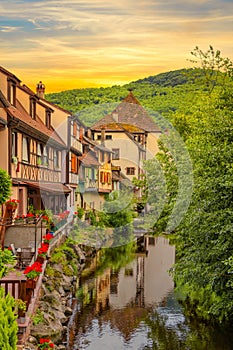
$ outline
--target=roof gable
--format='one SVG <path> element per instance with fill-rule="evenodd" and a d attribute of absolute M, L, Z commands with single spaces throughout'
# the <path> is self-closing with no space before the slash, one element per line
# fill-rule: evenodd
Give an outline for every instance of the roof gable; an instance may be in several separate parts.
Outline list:
<path fill-rule="evenodd" d="M 115 109 L 111 114 L 105 116 L 95 123 L 91 128 L 93 130 L 97 130 L 104 126 L 109 130 L 116 130 L 118 127 L 118 130 L 124 129 L 124 125 L 131 125 L 148 132 L 159 132 L 160 130 L 153 120 L 147 112 L 141 105 L 140 103 L 133 94 L 131 90 L 126 97 Z M 110 129 L 107 127 L 111 125 Z"/>

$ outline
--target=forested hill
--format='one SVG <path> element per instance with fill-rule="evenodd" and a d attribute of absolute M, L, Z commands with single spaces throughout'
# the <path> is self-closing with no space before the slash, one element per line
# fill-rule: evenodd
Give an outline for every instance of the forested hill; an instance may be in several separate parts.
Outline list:
<path fill-rule="evenodd" d="M 200 79 L 203 75 L 200 69 L 181 69 L 152 76 L 132 82 L 123 86 L 115 86 L 104 88 L 92 88 L 68 90 L 57 93 L 47 94 L 45 98 L 57 105 L 73 113 L 76 113 L 79 117 L 86 125 L 90 125 L 107 113 L 111 112 L 126 96 L 129 88 L 133 89 L 134 94 L 139 100 L 144 107 L 149 109 L 151 114 L 155 119 L 158 114 L 167 115 L 177 110 L 181 110 L 186 104 L 187 99 L 192 99 L 194 92 L 203 91 L 203 86 Z"/>

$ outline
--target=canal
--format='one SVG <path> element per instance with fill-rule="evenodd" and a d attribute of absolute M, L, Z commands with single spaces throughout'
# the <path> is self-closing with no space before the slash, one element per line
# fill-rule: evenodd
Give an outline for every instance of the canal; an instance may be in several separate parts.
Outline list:
<path fill-rule="evenodd" d="M 79 287 L 76 296 L 72 302 L 73 314 L 68 325 L 67 350 L 116 350 L 126 349 L 139 350 L 153 349 L 172 350 L 233 350 L 233 344 L 232 332 L 225 330 L 216 329 L 197 320 L 190 321 L 185 317 L 182 306 L 178 303 L 178 297 L 174 291 L 174 285 L 169 270 L 175 262 L 175 247 L 169 244 L 169 239 L 162 237 L 145 236 L 143 244 L 145 249 L 135 254 L 132 245 L 110 249 L 102 249 L 88 264 L 78 282 Z"/>

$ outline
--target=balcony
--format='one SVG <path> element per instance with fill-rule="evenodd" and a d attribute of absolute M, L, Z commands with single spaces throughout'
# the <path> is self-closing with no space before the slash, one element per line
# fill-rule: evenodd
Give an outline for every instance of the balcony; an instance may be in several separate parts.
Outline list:
<path fill-rule="evenodd" d="M 76 139 L 73 137 L 71 139 L 71 147 L 77 150 L 82 154 L 83 152 L 82 146 L 81 142 Z"/>
<path fill-rule="evenodd" d="M 77 186 L 79 179 L 79 175 L 74 173 L 70 173 L 69 176 L 69 183 L 74 184 L 76 184 Z"/>
<path fill-rule="evenodd" d="M 33 181 L 40 181 L 57 183 L 61 182 L 61 170 L 54 170 L 43 167 L 32 165 L 30 164 L 20 163 L 21 175 L 21 179 L 23 179 Z"/>
<path fill-rule="evenodd" d="M 78 189 L 80 193 L 89 192 L 97 192 L 98 190 L 98 181 L 93 179 L 86 178 L 86 180 L 79 180 L 79 182 Z"/>

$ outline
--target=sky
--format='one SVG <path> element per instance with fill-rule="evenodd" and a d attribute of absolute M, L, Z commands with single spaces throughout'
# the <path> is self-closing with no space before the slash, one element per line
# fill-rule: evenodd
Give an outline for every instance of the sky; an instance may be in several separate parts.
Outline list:
<path fill-rule="evenodd" d="M 193 66 L 188 60 L 192 58 L 190 52 L 197 46 L 206 51 L 210 45 L 221 51 L 223 56 L 233 59 L 233 0 L 111 0 L 0 0 L 0 65 L 14 74 L 25 84 L 35 91 L 36 84 L 41 80 L 46 85 L 46 93 L 78 88 L 120 85 L 146 77 L 160 73 Z"/>

